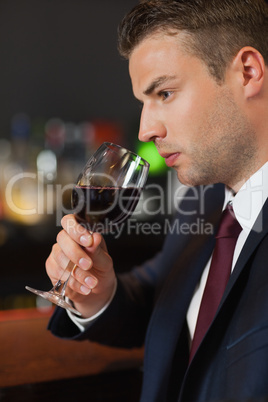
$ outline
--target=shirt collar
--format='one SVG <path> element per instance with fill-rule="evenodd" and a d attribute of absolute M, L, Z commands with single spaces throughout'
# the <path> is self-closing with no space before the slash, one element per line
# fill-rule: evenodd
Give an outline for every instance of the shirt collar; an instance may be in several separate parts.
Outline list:
<path fill-rule="evenodd" d="M 244 230 L 249 233 L 253 226 L 268 196 L 268 162 L 266 162 L 258 171 L 254 173 L 246 183 L 245 183 L 235 196 L 230 189 L 226 188 L 225 192 L 225 196 L 224 209 L 228 202 L 232 202 L 235 216 L 242 228 Z"/>

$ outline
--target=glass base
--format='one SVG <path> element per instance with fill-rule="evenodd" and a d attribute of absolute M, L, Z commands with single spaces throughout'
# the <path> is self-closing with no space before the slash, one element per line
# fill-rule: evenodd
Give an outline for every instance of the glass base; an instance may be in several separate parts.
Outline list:
<path fill-rule="evenodd" d="M 31 288 L 32 287 L 26 286 L 25 288 L 29 291 L 59 306 L 66 309 L 75 314 L 81 316 L 81 313 L 74 308 L 70 303 L 65 300 L 65 298 L 59 295 L 54 293 L 51 291 L 43 291 Z"/>

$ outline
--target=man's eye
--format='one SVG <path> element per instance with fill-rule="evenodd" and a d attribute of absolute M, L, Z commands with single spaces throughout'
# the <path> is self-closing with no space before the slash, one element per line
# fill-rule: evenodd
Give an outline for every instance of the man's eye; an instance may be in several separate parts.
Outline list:
<path fill-rule="evenodd" d="M 165 100 L 169 98 L 172 92 L 170 91 L 161 91 L 159 94 L 159 96 L 163 99 L 161 100 Z"/>

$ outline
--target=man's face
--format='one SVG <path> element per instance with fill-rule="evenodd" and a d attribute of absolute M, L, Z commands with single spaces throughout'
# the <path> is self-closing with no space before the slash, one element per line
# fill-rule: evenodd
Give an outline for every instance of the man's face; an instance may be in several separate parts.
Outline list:
<path fill-rule="evenodd" d="M 129 61 L 129 68 L 134 94 L 143 104 L 140 123 L 139 140 L 144 141 L 154 141 L 160 155 L 165 158 L 166 164 L 175 169 L 181 182 L 187 185 L 194 185 L 221 182 L 233 187 L 247 175 L 247 169 L 256 152 L 254 141 L 254 134 L 248 122 L 237 105 L 232 94 L 232 88 L 227 81 L 221 85 L 216 82 L 200 59 L 183 51 L 182 43 L 177 36 L 157 34 L 145 39 L 134 49 Z"/>

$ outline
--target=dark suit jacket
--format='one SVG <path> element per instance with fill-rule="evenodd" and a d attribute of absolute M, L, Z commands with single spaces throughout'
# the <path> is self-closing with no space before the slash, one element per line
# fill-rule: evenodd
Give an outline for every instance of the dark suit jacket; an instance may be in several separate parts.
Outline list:
<path fill-rule="evenodd" d="M 260 399 L 268 396 L 268 207 L 267 200 L 256 224 L 256 229 L 252 230 L 239 257 L 214 320 L 189 366 L 188 361 L 187 327 L 185 318 L 195 287 L 212 252 L 214 245 L 214 236 L 208 228 L 212 225 L 215 230 L 218 224 L 224 196 L 223 186 L 217 185 L 205 190 L 205 202 L 193 197 L 184 201 L 180 208 L 184 213 L 177 216 L 180 226 L 184 228 L 183 234 L 172 233 L 168 235 L 162 252 L 153 260 L 119 277 L 116 295 L 110 306 L 91 326 L 86 332 L 80 335 L 76 326 L 69 320 L 65 311 L 58 307 L 50 322 L 49 328 L 57 336 L 79 340 L 88 339 L 109 345 L 124 347 L 133 347 L 145 344 L 144 373 L 143 388 L 141 398 L 141 402 L 188 401 L 211 401 Z M 206 229 L 201 233 L 196 233 L 196 222 L 206 223 Z M 203 187 L 194 190 L 202 195 Z M 188 225 L 190 229 L 188 235 L 185 229 Z"/>

